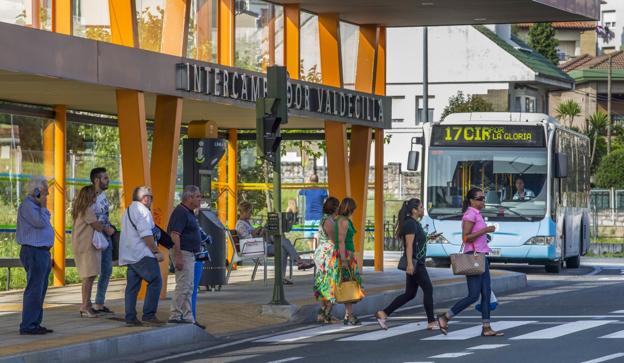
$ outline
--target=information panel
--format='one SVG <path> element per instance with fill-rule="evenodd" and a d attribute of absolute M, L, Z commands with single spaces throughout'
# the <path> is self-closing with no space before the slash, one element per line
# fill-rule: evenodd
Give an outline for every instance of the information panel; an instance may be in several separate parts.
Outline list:
<path fill-rule="evenodd" d="M 545 147 L 545 133 L 544 128 L 540 126 L 518 125 L 437 125 L 432 127 L 432 133 L 431 146 L 465 146 L 520 147 Z"/>

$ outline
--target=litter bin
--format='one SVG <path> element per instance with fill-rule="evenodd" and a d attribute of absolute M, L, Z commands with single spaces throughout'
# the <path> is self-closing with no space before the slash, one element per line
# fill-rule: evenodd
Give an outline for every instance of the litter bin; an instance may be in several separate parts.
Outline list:
<path fill-rule="evenodd" d="M 207 245 L 210 256 L 210 261 L 204 261 L 202 276 L 200 282 L 200 286 L 204 286 L 209 290 L 220 290 L 222 286 L 226 284 L 226 249 L 225 228 L 214 213 L 207 209 L 201 209 L 199 215 L 199 222 L 202 228 L 212 239 L 212 244 Z"/>

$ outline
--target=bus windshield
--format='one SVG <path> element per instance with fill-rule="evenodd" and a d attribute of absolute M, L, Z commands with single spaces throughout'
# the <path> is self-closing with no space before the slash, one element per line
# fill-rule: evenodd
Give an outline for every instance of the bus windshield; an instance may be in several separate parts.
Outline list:
<path fill-rule="evenodd" d="M 547 190 L 546 186 L 547 174 L 547 152 L 545 148 L 473 148 L 431 148 L 429 155 L 427 189 L 427 205 L 429 215 L 434 218 L 451 219 L 460 219 L 463 196 L 473 187 L 478 187 L 484 190 L 486 206 L 481 213 L 490 220 L 530 220 L 544 217 L 546 212 Z"/>

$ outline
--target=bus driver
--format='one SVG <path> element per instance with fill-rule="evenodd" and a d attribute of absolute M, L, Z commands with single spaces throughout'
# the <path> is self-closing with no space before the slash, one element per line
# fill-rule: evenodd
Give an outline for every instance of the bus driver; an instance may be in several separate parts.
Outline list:
<path fill-rule="evenodd" d="M 534 192 L 528 189 L 525 189 L 525 186 L 524 179 L 520 176 L 515 179 L 516 192 L 513 197 L 514 202 L 515 201 L 524 201 L 529 200 L 535 198 L 535 196 Z"/>

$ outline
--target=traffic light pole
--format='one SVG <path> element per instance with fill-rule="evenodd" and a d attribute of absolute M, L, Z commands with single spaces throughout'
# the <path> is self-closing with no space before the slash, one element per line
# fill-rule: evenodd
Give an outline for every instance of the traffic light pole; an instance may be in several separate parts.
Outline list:
<path fill-rule="evenodd" d="M 288 305 L 285 296 L 283 284 L 283 279 L 284 271 L 282 271 L 282 247 L 281 249 L 282 238 L 281 227 L 278 232 L 274 234 L 274 269 L 275 273 L 274 282 L 273 297 L 270 304 L 275 305 Z M 277 213 L 281 221 L 281 156 L 279 151 L 274 155 L 273 162 L 273 210 Z"/>

